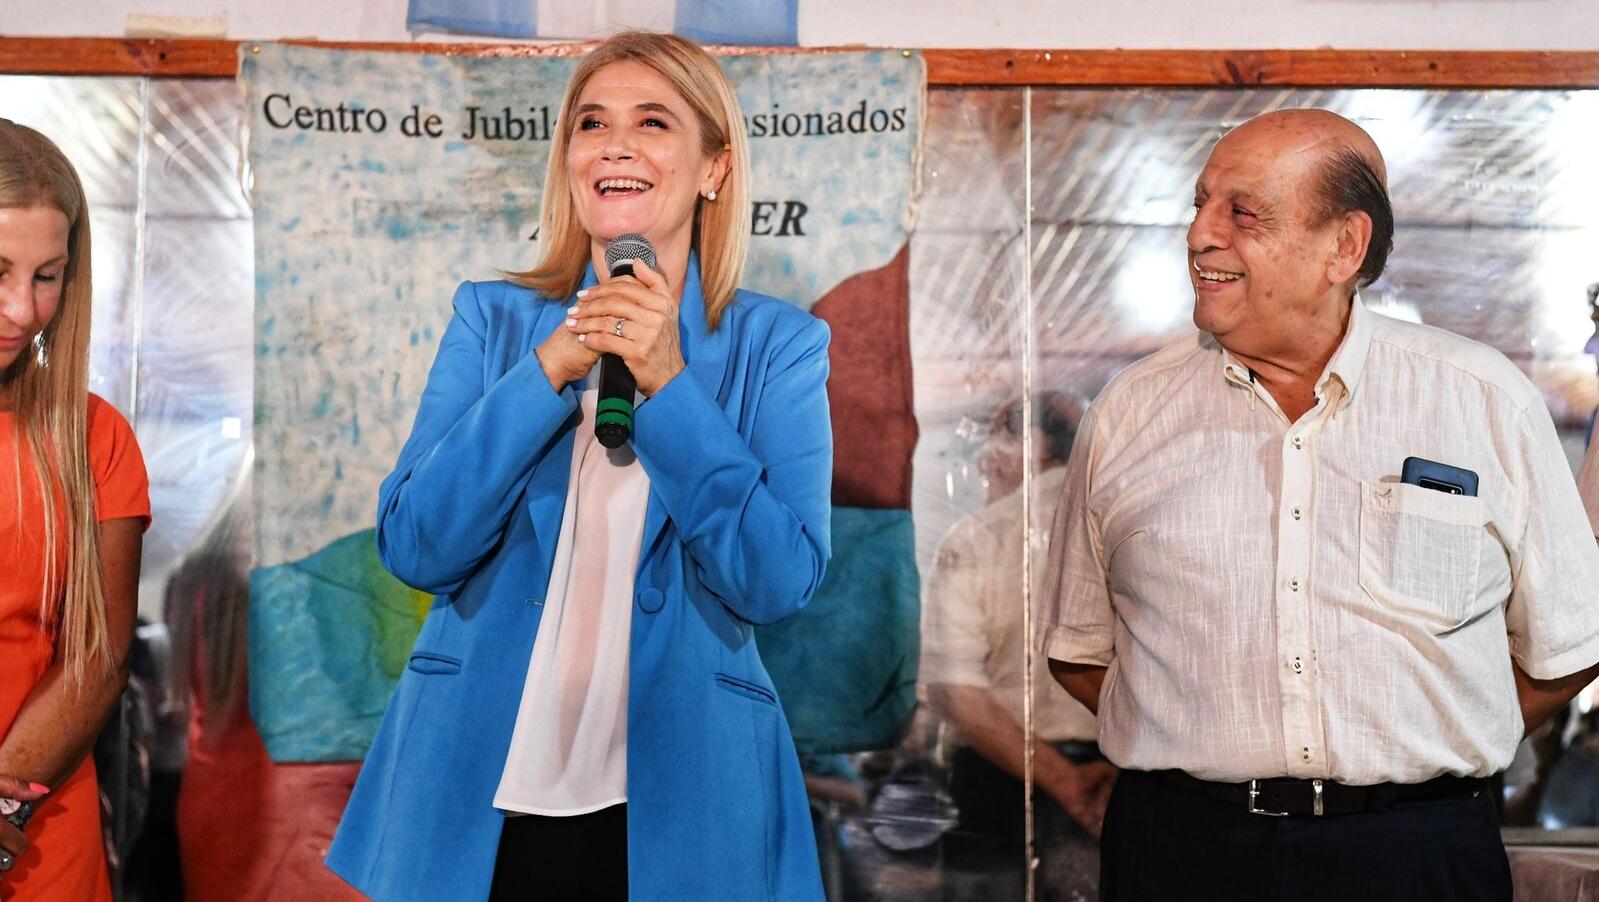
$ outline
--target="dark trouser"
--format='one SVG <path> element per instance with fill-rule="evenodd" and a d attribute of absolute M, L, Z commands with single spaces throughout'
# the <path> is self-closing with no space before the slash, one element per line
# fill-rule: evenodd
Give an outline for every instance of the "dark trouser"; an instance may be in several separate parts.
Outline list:
<path fill-rule="evenodd" d="M 1486 789 L 1476 796 L 1399 805 L 1384 810 L 1331 816 L 1263 816 L 1157 774 L 1123 770 L 1112 793 L 1102 835 L 1101 899 L 1110 902 L 1138 900 L 1313 900 L 1375 902 L 1448 900 L 1452 902 L 1511 902 L 1511 879 L 1494 805 Z"/>
<path fill-rule="evenodd" d="M 1025 785 L 971 749 L 958 748 L 951 761 L 949 791 L 961 817 L 957 828 L 943 837 L 945 898 L 990 900 L 994 902 L 1024 898 L 1027 872 Z M 1035 884 L 1038 902 L 1056 902 L 1097 898 L 1099 843 L 1044 792 L 1034 792 L 1035 851 L 1039 860 Z M 1092 743 L 1072 742 L 1059 744 L 1056 749 L 1076 764 L 1103 759 Z"/>
<path fill-rule="evenodd" d="M 593 813 L 560 817 L 529 815 L 507 816 L 501 836 L 489 902 L 624 902 L 627 898 L 627 853 L 626 804 L 620 804 Z"/>

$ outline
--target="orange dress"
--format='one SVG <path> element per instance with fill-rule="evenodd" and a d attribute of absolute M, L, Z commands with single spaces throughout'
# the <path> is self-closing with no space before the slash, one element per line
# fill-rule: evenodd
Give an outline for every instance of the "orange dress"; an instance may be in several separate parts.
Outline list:
<path fill-rule="evenodd" d="M 29 693 L 52 661 L 53 639 L 40 624 L 40 591 L 45 578 L 43 562 L 43 503 L 24 438 L 19 449 L 13 413 L 0 413 L 0 737 L 6 736 Z M 0 875 L 0 899 L 15 902 L 110 902 L 111 896 L 101 833 L 97 780 L 92 758 L 88 758 L 41 804 L 25 831 L 30 845 L 11 871 Z M 150 511 L 147 474 L 132 429 L 122 415 L 106 401 L 92 394 L 88 398 L 88 448 L 97 494 L 97 520 L 102 521 L 139 516 L 148 527 Z M 20 463 L 22 495 L 19 502 L 15 468 Z"/>

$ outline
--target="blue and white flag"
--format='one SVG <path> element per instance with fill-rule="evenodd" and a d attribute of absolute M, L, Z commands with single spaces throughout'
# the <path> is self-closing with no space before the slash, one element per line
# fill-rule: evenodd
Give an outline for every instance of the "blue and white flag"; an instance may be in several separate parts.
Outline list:
<path fill-rule="evenodd" d="M 582 40 L 607 37 L 626 28 L 676 33 L 706 43 L 738 45 L 797 45 L 797 0 L 409 0 L 407 26 L 412 31 L 438 31 L 507 37 Z"/>

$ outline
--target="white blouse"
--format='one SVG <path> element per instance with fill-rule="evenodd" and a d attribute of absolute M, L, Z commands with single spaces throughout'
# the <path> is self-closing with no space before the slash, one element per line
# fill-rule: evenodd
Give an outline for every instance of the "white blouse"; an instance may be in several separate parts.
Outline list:
<path fill-rule="evenodd" d="M 588 375 L 581 392 L 581 419 L 576 430 L 566 503 L 544 606 L 508 754 L 493 804 L 504 811 L 544 815 L 578 815 L 626 801 L 626 747 L 630 624 L 633 591 L 650 481 L 629 446 L 608 450 L 595 439 L 592 426 L 598 397 L 597 368 Z"/>

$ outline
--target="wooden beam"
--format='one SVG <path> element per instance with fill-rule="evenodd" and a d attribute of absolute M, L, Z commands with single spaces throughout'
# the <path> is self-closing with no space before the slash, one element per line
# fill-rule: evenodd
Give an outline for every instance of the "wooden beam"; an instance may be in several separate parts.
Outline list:
<path fill-rule="evenodd" d="M 969 85 L 1229 87 L 1281 86 L 1286 87 L 1599 88 L 1599 52 L 1499 51 L 1270 50 L 1012 50 L 926 50 L 929 84 Z"/>
<path fill-rule="evenodd" d="M 233 77 L 237 67 L 237 42 L 223 40 L 78 38 L 30 38 L 0 37 L 0 72 L 14 74 L 180 77 Z"/>
<path fill-rule="evenodd" d="M 1209 88 L 1254 86 L 1599 89 L 1599 52 L 1579 51 L 1212 50 L 1025 50 L 931 49 L 923 51 L 932 86 L 1011 86 L 1076 87 L 1131 86 Z M 230 40 L 0 37 L 0 73 L 29 74 L 233 78 L 241 46 L 246 53 L 257 44 Z M 580 54 L 584 44 L 442 43 L 373 43 L 299 41 L 291 43 L 330 48 L 508 58 Z M 716 47 L 718 53 L 834 53 L 856 48 L 768 48 Z"/>

